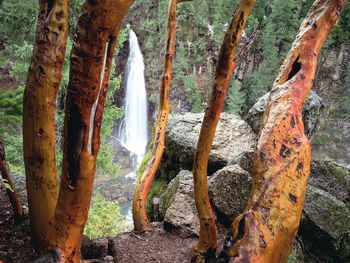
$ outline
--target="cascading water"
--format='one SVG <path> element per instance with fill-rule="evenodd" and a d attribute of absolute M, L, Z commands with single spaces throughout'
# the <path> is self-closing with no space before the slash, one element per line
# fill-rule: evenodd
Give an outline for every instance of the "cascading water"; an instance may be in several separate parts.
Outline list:
<path fill-rule="evenodd" d="M 121 123 L 119 131 L 119 136 L 121 143 L 132 155 L 136 155 L 137 159 L 136 160 L 135 170 L 136 170 L 144 155 L 148 141 L 147 116 L 147 101 L 144 76 L 144 67 L 143 56 L 140 50 L 136 34 L 130 28 L 129 37 L 129 55 L 127 65 L 126 93 L 125 100 L 125 116 Z M 136 176 L 135 172 L 131 175 Z"/>

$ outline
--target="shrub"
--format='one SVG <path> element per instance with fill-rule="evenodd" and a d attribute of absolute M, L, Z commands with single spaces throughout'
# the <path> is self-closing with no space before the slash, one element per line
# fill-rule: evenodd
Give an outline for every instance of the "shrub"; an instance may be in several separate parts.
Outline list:
<path fill-rule="evenodd" d="M 90 238 L 98 238 L 115 236 L 120 233 L 125 232 L 131 229 L 131 225 L 126 221 L 124 217 L 120 212 L 120 207 L 117 201 L 110 201 L 105 199 L 100 193 L 96 193 L 92 199 L 92 205 L 90 209 L 87 223 L 84 230 L 84 234 Z"/>

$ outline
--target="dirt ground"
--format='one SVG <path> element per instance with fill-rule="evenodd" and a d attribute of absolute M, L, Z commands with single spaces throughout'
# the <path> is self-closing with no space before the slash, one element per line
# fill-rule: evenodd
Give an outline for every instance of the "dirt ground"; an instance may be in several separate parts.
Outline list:
<path fill-rule="evenodd" d="M 162 263 L 171 262 L 175 263 L 190 262 L 192 255 L 192 248 L 196 245 L 197 239 L 188 237 L 187 238 L 177 235 L 165 232 L 162 227 L 157 227 L 154 232 L 138 234 L 134 233 L 126 233 L 121 235 L 116 238 L 111 240 L 110 246 L 111 250 L 111 255 L 115 260 L 115 262 L 127 263 L 134 262 L 153 262 Z"/>
<path fill-rule="evenodd" d="M 151 233 L 140 233 L 130 232 L 122 234 L 114 238 L 109 238 L 104 240 L 106 245 L 104 249 L 105 253 L 104 257 L 99 257 L 100 261 L 94 261 L 98 262 L 137 263 L 179 263 L 190 262 L 193 255 L 192 253 L 197 241 L 196 237 L 186 236 L 179 233 L 172 233 L 163 229 L 163 224 L 159 223 L 155 225 L 155 230 Z M 29 263 L 34 261 L 37 256 L 31 248 L 30 243 L 28 220 L 25 220 L 20 226 L 14 226 L 13 221 L 11 208 L 4 188 L 0 188 L 0 262 L 9 263 Z M 223 243 L 223 234 L 219 234 L 219 243 Z M 226 230 L 221 227 L 219 229 L 219 233 L 225 233 Z"/>
<path fill-rule="evenodd" d="M 2 259 L 3 263 L 25 263 L 32 262 L 36 256 L 30 245 L 30 232 L 29 227 L 28 220 L 25 220 L 22 224 L 15 226 L 13 223 L 13 215 L 9 201 L 6 194 L 5 188 L 0 186 L 0 263 Z"/>

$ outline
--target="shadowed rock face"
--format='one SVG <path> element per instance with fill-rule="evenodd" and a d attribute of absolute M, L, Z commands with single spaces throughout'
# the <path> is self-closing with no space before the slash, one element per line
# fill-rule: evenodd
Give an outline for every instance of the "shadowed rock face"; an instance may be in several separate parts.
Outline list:
<path fill-rule="evenodd" d="M 311 91 L 304 105 L 303 112 L 303 118 L 305 131 L 306 135 L 310 138 L 314 135 L 318 128 L 322 111 L 323 113 L 324 106 L 322 98 L 318 96 L 315 92 Z M 270 91 L 264 95 L 265 96 L 260 97 L 254 105 L 249 111 L 246 117 L 246 120 L 254 132 L 258 134 L 261 128 L 263 116 L 270 96 Z"/>

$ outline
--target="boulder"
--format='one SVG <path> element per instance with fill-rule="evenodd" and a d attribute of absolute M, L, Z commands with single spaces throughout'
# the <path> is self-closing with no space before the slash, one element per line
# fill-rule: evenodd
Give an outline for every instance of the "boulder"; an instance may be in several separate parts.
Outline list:
<path fill-rule="evenodd" d="M 312 161 L 303 214 L 298 235 L 303 245 L 311 254 L 306 253 L 305 258 L 315 254 L 321 262 L 350 262 L 350 169 L 329 161 Z M 218 220 L 226 225 L 236 216 L 244 210 L 252 184 L 250 169 L 251 165 L 248 157 L 252 155 L 251 151 L 242 154 L 231 162 L 235 164 L 222 168 L 209 178 L 209 196 Z M 160 199 L 161 213 L 165 214 L 164 226 L 175 228 L 189 234 L 198 234 L 199 224 L 193 194 L 193 184 L 191 171 L 181 171 L 170 183 Z M 243 169 L 239 164 L 244 164 L 247 169 Z"/>
<path fill-rule="evenodd" d="M 204 113 L 185 113 L 179 114 L 171 115 L 168 122 L 166 138 L 166 150 L 159 169 L 160 177 L 169 181 L 176 176 L 180 170 L 192 170 L 194 156 Z M 226 113 L 222 113 L 217 127 L 212 149 L 210 153 L 208 169 L 208 174 L 211 175 L 218 170 L 224 167 L 232 160 L 241 154 L 249 150 L 253 150 L 256 140 L 256 135 L 245 121 L 236 116 Z"/>
<path fill-rule="evenodd" d="M 313 251 L 313 254 L 317 254 L 319 259 L 323 262 L 350 262 L 350 210 L 348 206 L 330 193 L 312 186 L 308 184 L 305 203 L 303 211 L 303 215 L 298 235 L 300 236 L 308 250 Z"/>
<path fill-rule="evenodd" d="M 160 199 L 161 205 L 160 206 L 164 214 L 165 210 L 164 223 L 165 228 L 174 228 L 185 234 L 192 235 L 199 235 L 199 221 L 198 216 L 195 205 L 193 188 L 193 184 L 192 173 L 188 171 L 181 171 L 172 181 L 169 185 L 167 189 Z"/>
<path fill-rule="evenodd" d="M 350 170 L 331 161 L 312 161 L 311 166 L 311 170 L 303 213 L 300 227 L 298 235 L 300 236 L 308 250 L 312 251 L 324 262 L 350 262 Z"/>
<path fill-rule="evenodd" d="M 313 160 L 311 163 L 311 169 L 308 184 L 325 191 L 329 193 L 339 200 L 346 203 L 349 207 L 350 203 L 350 168 L 338 164 L 332 161 L 327 161 Z"/>
<path fill-rule="evenodd" d="M 313 136 L 317 130 L 322 112 L 324 108 L 324 104 L 322 98 L 318 96 L 315 92 L 311 91 L 309 94 L 307 99 L 304 105 L 303 112 L 303 117 L 305 132 L 310 139 Z M 258 134 L 260 130 L 262 122 L 262 118 L 264 113 L 270 96 L 270 92 L 268 92 L 257 100 L 257 101 L 254 105 L 249 111 L 245 119 L 253 130 L 254 132 Z"/>
<path fill-rule="evenodd" d="M 231 165 L 233 166 L 228 166 L 216 172 L 209 180 L 209 194 L 211 203 L 215 210 L 218 216 L 218 220 L 225 224 L 230 223 L 237 216 L 244 211 L 250 192 L 252 185 L 252 179 L 248 172 L 244 170 L 238 165 Z"/>

